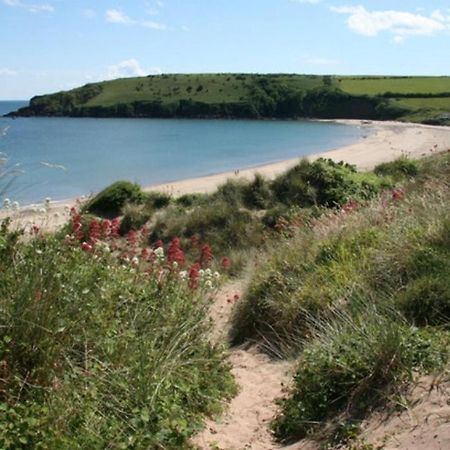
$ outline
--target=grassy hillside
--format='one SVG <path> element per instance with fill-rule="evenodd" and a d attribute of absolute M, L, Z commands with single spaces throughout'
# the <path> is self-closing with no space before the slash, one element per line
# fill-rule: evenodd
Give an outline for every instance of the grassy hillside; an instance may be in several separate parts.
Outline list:
<path fill-rule="evenodd" d="M 223 118 L 230 117 L 253 118 L 296 118 L 301 117 L 326 118 L 395 119 L 442 124 L 450 123 L 450 77 L 343 77 L 287 74 L 165 74 L 156 76 L 121 79 L 90 84 L 70 91 L 35 97 L 31 101 L 30 106 L 11 115 L 77 116 L 104 117 L 176 117 Z"/>

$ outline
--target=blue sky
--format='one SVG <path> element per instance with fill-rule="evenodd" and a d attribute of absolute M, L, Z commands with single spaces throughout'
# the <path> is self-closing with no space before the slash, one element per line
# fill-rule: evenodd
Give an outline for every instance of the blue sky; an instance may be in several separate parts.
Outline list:
<path fill-rule="evenodd" d="M 151 73 L 228 72 L 275 72 L 333 74 L 387 74 L 450 75 L 450 3 L 442 0 L 410 0 L 406 1 L 364 0 L 77 0 L 0 0 L 0 99 L 27 99 L 34 95 L 68 89 L 93 81 Z"/>

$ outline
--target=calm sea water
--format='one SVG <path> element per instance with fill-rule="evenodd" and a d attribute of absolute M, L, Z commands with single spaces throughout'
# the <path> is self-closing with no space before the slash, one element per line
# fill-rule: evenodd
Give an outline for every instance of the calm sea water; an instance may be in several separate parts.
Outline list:
<path fill-rule="evenodd" d="M 125 179 L 147 185 L 157 184 L 268 163 L 327 150 L 355 142 L 368 132 L 357 127 L 338 124 L 301 121 L 194 120 L 36 118 L 0 119 L 0 151 L 7 155 L 9 165 L 17 165 L 21 172 L 8 190 L 8 196 L 23 203 L 37 202 L 49 197 L 56 200 L 70 198 L 97 191 L 118 179 Z M 27 103 L 0 102 L 0 116 Z"/>

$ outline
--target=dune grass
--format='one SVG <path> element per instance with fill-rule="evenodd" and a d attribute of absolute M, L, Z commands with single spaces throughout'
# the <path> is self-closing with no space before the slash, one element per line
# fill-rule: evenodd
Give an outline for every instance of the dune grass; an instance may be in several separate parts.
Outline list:
<path fill-rule="evenodd" d="M 234 385 L 221 348 L 211 345 L 207 339 L 209 327 L 207 313 L 210 300 L 207 290 L 193 290 L 191 282 L 171 262 L 180 256 L 172 251 L 166 258 L 163 251 L 142 250 L 135 236 L 128 236 L 126 241 L 102 225 L 102 232 L 109 236 L 104 242 L 98 238 L 100 231 L 90 228 L 91 241 L 80 243 L 74 233 L 63 240 L 36 231 L 25 239 L 19 232 L 9 231 L 5 222 L 0 233 L 0 448 L 5 449 L 88 449 L 186 448 L 188 438 L 201 426 L 204 416 L 220 410 L 220 400 L 234 393 Z"/>

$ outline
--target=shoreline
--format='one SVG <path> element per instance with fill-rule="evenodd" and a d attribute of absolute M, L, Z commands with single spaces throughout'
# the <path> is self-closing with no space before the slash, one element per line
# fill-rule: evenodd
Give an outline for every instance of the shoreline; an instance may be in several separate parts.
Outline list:
<path fill-rule="evenodd" d="M 352 144 L 331 150 L 272 163 L 243 168 L 238 168 L 234 171 L 219 172 L 209 175 L 142 187 L 144 192 L 160 191 L 177 197 L 185 194 L 198 193 L 211 193 L 220 185 L 230 178 L 241 178 L 251 179 L 257 173 L 267 178 L 271 179 L 293 167 L 303 158 L 313 161 L 318 158 L 323 157 L 356 165 L 358 170 L 365 171 L 373 169 L 376 165 L 393 160 L 401 156 L 405 156 L 417 159 L 437 152 L 450 151 L 450 127 L 417 124 L 392 121 L 370 121 L 338 119 L 320 121 L 361 126 L 370 130 L 368 136 Z M 54 230 L 66 222 L 70 208 L 84 202 L 89 197 L 83 196 L 77 199 L 69 199 L 50 202 L 49 208 L 44 211 L 44 204 L 32 204 L 24 206 L 15 212 L 0 210 L 0 221 L 9 215 L 14 222 L 29 227 L 34 223 L 48 230 Z"/>

